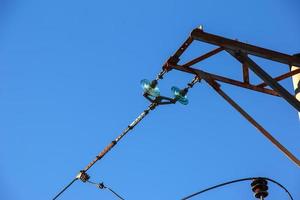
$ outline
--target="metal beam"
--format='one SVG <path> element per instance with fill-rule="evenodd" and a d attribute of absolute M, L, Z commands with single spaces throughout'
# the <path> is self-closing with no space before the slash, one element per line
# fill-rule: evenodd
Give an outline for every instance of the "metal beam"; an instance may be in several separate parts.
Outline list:
<path fill-rule="evenodd" d="M 286 73 L 274 78 L 274 80 L 279 81 L 280 81 L 287 78 L 300 73 L 300 69 L 296 69 L 296 70 L 291 71 L 287 73 Z M 268 85 L 264 82 L 259 84 L 255 85 L 258 87 L 265 87 Z"/>
<path fill-rule="evenodd" d="M 167 66 L 168 63 L 177 64 L 179 62 L 180 58 L 180 57 L 186 50 L 191 44 L 193 42 L 193 38 L 192 37 L 188 37 L 186 40 L 180 47 L 173 55 L 173 56 L 170 57 L 164 65 L 165 66 Z"/>
<path fill-rule="evenodd" d="M 285 54 L 264 48 L 252 45 L 234 40 L 219 36 L 208 33 L 205 32 L 199 29 L 194 29 L 191 34 L 191 37 L 196 40 L 216 45 L 234 51 L 240 51 L 245 53 L 248 54 L 260 57 L 289 65 L 300 66 L 300 58 L 286 54 Z"/>
<path fill-rule="evenodd" d="M 277 140 L 261 125 L 256 121 L 242 108 L 232 99 L 221 89 L 219 84 L 215 82 L 215 81 L 204 74 L 199 73 L 198 76 L 205 80 L 217 93 L 221 96 L 234 108 L 247 120 L 265 136 L 270 142 L 274 145 L 282 152 L 299 167 L 300 167 L 300 160 L 286 148 Z"/>
<path fill-rule="evenodd" d="M 189 67 L 195 64 L 208 58 L 222 51 L 223 49 L 224 48 L 221 47 L 217 48 L 209 52 L 194 59 L 182 65 L 184 67 Z"/>
<path fill-rule="evenodd" d="M 245 83 L 249 83 L 249 69 L 247 64 L 245 62 L 242 67 L 243 69 L 243 79 Z"/>
<path fill-rule="evenodd" d="M 187 67 L 185 67 L 178 65 L 169 65 L 169 67 L 170 69 L 174 69 L 188 73 L 190 73 L 196 75 L 200 73 L 204 74 L 210 77 L 215 80 L 229 84 L 252 90 L 255 91 L 260 92 L 271 95 L 276 96 L 281 96 L 275 91 L 270 89 L 259 87 L 252 85 L 239 81 L 235 80 L 225 77 L 213 74 L 196 69 Z"/>
<path fill-rule="evenodd" d="M 249 68 L 257 75 L 274 90 L 279 94 L 296 109 L 300 112 L 300 102 L 283 87 L 267 73 L 257 64 L 244 53 L 242 52 L 235 52 L 228 50 L 230 51 L 226 50 L 239 61 L 243 64 L 243 63 L 247 63 Z"/>
<path fill-rule="evenodd" d="M 253 118 L 241 107 L 232 99 L 220 88 L 220 84 L 217 83 L 215 77 L 211 74 L 205 72 L 201 70 L 190 68 L 180 66 L 176 65 L 178 66 L 170 66 L 174 69 L 175 69 L 189 73 L 194 74 L 199 78 L 199 80 L 203 79 L 204 80 L 221 96 L 247 120 L 256 128 L 274 145 L 282 152 L 299 167 L 300 167 L 300 160 L 277 140 L 261 125 Z"/>

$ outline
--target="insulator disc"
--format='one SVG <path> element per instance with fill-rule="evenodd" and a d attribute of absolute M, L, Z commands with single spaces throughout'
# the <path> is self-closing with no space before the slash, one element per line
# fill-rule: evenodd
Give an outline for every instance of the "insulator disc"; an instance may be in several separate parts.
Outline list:
<path fill-rule="evenodd" d="M 182 91 L 178 88 L 174 86 L 171 88 L 171 90 L 174 96 L 177 101 L 184 105 L 187 105 L 189 101 L 188 100 L 186 95 L 182 95 L 181 92 Z"/>
<path fill-rule="evenodd" d="M 149 80 L 145 79 L 142 79 L 140 83 L 142 88 L 144 92 L 153 97 L 161 96 L 160 95 L 160 91 L 158 87 L 157 86 L 153 87 L 155 88 L 151 87 L 151 82 Z"/>

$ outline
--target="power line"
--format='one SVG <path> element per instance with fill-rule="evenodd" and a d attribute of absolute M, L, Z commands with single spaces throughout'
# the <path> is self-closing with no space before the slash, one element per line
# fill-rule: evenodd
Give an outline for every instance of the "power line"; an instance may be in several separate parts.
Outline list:
<path fill-rule="evenodd" d="M 114 140 L 99 153 L 94 160 L 89 163 L 84 169 L 85 170 L 81 170 L 79 174 L 77 175 L 75 179 L 74 179 L 56 195 L 53 199 L 54 200 L 56 199 L 72 185 L 75 181 L 80 180 L 83 182 L 84 182 L 88 181 L 89 177 L 89 175 L 85 172 L 87 171 L 98 161 L 106 155 L 122 138 L 140 122 L 150 111 L 151 110 L 155 109 L 159 102 L 152 102 L 150 106 L 139 115 L 123 132 Z"/>
<path fill-rule="evenodd" d="M 288 190 L 287 191 L 287 187 L 286 189 L 283 185 L 276 181 L 269 178 L 267 178 L 265 177 L 264 179 L 268 180 L 274 183 L 280 187 L 284 190 L 285 190 L 285 191 L 288 195 L 290 199 L 290 200 L 294 200 L 292 196 Z"/>
<path fill-rule="evenodd" d="M 66 186 L 52 199 L 55 200 L 66 190 L 78 179 L 76 178 L 74 179 Z"/>
<path fill-rule="evenodd" d="M 290 65 L 299 63 L 300 60 L 294 56 L 284 54 L 233 40 L 203 32 L 203 27 L 201 26 L 193 30 L 191 34 L 175 53 L 169 58 L 163 66 L 163 69 L 153 81 L 143 80 L 144 97 L 148 99 L 151 103 L 149 107 L 145 110 L 114 140 L 107 146 L 82 170 L 80 172 L 65 188 L 55 196 L 53 200 L 60 196 L 64 192 L 77 180 L 81 180 L 83 183 L 89 181 L 89 176 L 86 172 L 98 161 L 104 157 L 119 141 L 143 119 L 150 111 L 155 109 L 158 105 L 175 104 L 177 101 L 185 105 L 189 102 L 186 96 L 189 89 L 192 88 L 195 83 L 203 79 L 251 123 L 267 138 L 288 157 L 300 166 L 300 161 L 259 124 L 221 89 L 218 81 L 264 93 L 276 96 L 281 96 L 285 99 L 298 110 L 300 105 L 298 101 L 284 88 L 277 83 L 277 82 L 293 75 L 295 75 L 289 72 L 274 79 L 262 69 L 255 62 L 248 58 L 248 55 L 254 55 Z M 191 66 L 224 50 L 229 53 L 236 59 L 242 63 L 243 71 L 243 82 L 214 74 L 208 73 L 197 69 L 191 68 Z M 175 96 L 172 98 L 161 96 L 159 90 L 156 86 L 159 79 L 163 79 L 164 74 L 168 72 L 173 69 L 174 69 L 192 74 L 196 76 L 192 82 L 187 85 L 189 86 L 181 90 L 176 87 L 172 87 L 172 91 Z M 183 65 L 178 65 L 181 56 L 187 49 L 191 45 L 194 40 L 198 40 L 217 45 L 219 48 L 205 54 Z M 253 70 L 262 80 L 270 86 L 273 90 L 257 85 L 250 84 L 248 67 Z M 223 184 L 225 185 L 245 180 L 235 180 L 235 181 Z M 222 184 L 205 190 L 210 190 L 224 185 Z M 273 180 L 265 178 L 280 186 L 282 185 Z M 201 191 L 192 195 L 193 196 L 201 193 L 205 191 Z"/>
<path fill-rule="evenodd" d="M 246 178 L 238 179 L 226 182 L 213 186 L 197 192 L 183 198 L 180 200 L 186 200 L 198 195 L 202 193 L 207 192 L 211 190 L 231 184 L 239 182 L 252 180 L 257 179 L 264 179 L 270 181 L 274 183 L 283 189 L 288 195 L 290 199 L 291 200 L 293 200 L 293 198 L 289 191 L 281 184 L 278 182 L 272 179 L 265 177 L 248 177 L 250 178 Z"/>
<path fill-rule="evenodd" d="M 109 187 L 108 187 L 105 185 L 104 185 L 103 181 L 102 183 L 98 183 L 94 182 L 88 180 L 87 182 L 96 186 L 97 188 L 102 189 L 107 189 L 111 192 L 117 197 L 121 200 L 126 200 L 122 197 L 117 193 Z"/>
<path fill-rule="evenodd" d="M 114 140 L 107 146 L 96 156 L 94 160 L 93 160 L 82 170 L 80 172 L 77 176 L 54 197 L 53 200 L 57 199 L 60 195 L 68 189 L 75 181 L 80 180 L 83 182 L 84 182 L 88 181 L 89 177 L 86 172 L 98 161 L 106 155 L 122 138 L 140 122 L 150 111 L 151 110 L 155 109 L 155 108 L 158 104 L 157 102 L 153 102 L 150 106 L 139 115 L 126 129 Z"/>
<path fill-rule="evenodd" d="M 88 182 L 90 177 L 86 172 L 98 161 L 104 157 L 121 139 L 139 123 L 144 119 L 144 117 L 148 115 L 150 111 L 155 109 L 157 106 L 162 105 L 175 104 L 177 101 L 185 105 L 188 103 L 186 95 L 189 89 L 193 87 L 193 85 L 197 83 L 200 80 L 196 77 L 189 83 L 188 83 L 187 87 L 181 90 L 176 87 L 173 87 L 172 90 L 174 94 L 174 98 L 165 97 L 160 95 L 160 92 L 157 86 L 158 80 L 163 78 L 163 76 L 168 70 L 163 69 L 152 82 L 145 79 L 141 81 L 144 92 L 143 96 L 151 102 L 147 109 L 142 112 L 132 123 L 127 126 L 125 130 L 123 130 L 121 134 L 107 146 L 82 170 L 79 173 L 66 187 L 55 196 L 53 200 L 57 199 L 60 195 L 68 189 L 76 180 L 80 180 L 83 182 Z M 107 188 L 117 196 L 119 196 L 115 192 L 109 188 Z"/>

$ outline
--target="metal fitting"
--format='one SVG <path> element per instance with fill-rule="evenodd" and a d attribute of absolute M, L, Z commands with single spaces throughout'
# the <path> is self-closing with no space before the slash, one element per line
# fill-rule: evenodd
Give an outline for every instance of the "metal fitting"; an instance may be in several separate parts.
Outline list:
<path fill-rule="evenodd" d="M 89 180 L 90 176 L 83 170 L 79 171 L 81 172 L 76 176 L 76 178 L 82 180 L 80 181 L 85 182 Z"/>

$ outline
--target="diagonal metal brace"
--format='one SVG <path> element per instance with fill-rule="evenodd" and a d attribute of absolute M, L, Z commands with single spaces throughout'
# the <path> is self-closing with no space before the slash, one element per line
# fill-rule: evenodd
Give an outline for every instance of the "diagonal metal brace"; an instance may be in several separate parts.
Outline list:
<path fill-rule="evenodd" d="M 283 87 L 267 73 L 256 63 L 250 58 L 249 59 L 248 55 L 242 52 L 237 52 L 229 50 L 225 50 L 228 52 L 239 61 L 243 64 L 246 63 L 251 70 L 258 76 L 275 91 L 281 96 L 296 109 L 300 112 L 300 102 Z"/>
<path fill-rule="evenodd" d="M 261 125 L 253 118 L 242 108 L 232 99 L 220 88 L 220 84 L 217 83 L 213 78 L 206 74 L 201 71 L 197 72 L 198 77 L 205 80 L 217 93 L 221 96 L 233 107 L 247 120 L 256 128 L 274 145 L 281 151 L 291 160 L 299 167 L 300 167 L 300 160 L 294 155 L 277 140 Z"/>

